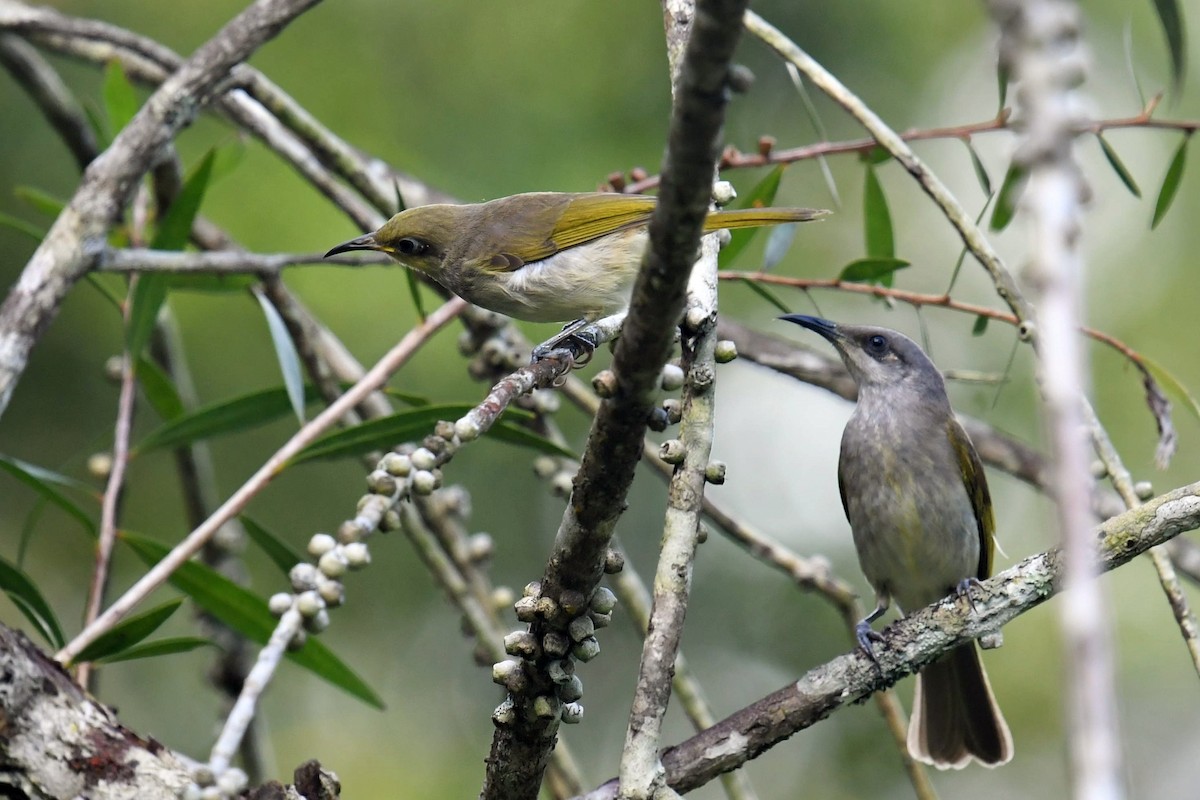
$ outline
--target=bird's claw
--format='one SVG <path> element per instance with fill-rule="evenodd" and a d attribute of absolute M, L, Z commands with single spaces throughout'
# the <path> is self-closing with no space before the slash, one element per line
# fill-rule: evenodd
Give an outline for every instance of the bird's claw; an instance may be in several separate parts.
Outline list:
<path fill-rule="evenodd" d="M 872 628 L 869 622 L 864 620 L 857 623 L 855 627 L 855 637 L 858 645 L 878 671 L 880 666 L 874 650 L 874 643 L 881 643 L 885 641 L 884 637 Z"/>
<path fill-rule="evenodd" d="M 531 363 L 535 363 L 553 354 L 565 352 L 570 360 L 572 369 L 582 368 L 587 365 L 592 359 L 598 344 L 580 330 L 565 330 L 563 332 L 532 349 Z"/>
<path fill-rule="evenodd" d="M 976 577 L 972 576 L 964 579 L 957 584 L 954 591 L 958 598 L 962 598 L 966 600 L 973 613 L 978 613 L 971 593 L 971 589 L 981 586 L 981 581 Z"/>

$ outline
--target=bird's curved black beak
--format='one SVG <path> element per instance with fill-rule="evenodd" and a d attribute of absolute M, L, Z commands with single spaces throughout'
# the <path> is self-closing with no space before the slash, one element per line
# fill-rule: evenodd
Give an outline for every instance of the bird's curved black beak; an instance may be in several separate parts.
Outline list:
<path fill-rule="evenodd" d="M 329 250 L 324 256 L 325 258 L 342 253 L 359 250 L 379 250 L 381 249 L 375 238 L 373 232 L 365 235 L 352 239 L 336 246 Z"/>
<path fill-rule="evenodd" d="M 817 333 L 831 342 L 838 340 L 841 336 L 836 323 L 822 318 L 799 314 L 789 314 L 778 317 L 780 319 L 794 323 Z"/>

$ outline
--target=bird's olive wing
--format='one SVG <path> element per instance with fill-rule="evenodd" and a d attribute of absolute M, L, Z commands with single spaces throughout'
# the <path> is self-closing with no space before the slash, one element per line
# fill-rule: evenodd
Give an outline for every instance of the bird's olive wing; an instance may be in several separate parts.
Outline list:
<path fill-rule="evenodd" d="M 948 423 L 948 437 L 956 456 L 973 509 L 980 541 L 980 555 L 976 577 L 982 580 L 991 576 L 994 549 L 994 535 L 995 527 L 992 503 L 983 467 L 978 455 L 968 436 L 956 420 L 951 418 Z"/>
<path fill-rule="evenodd" d="M 652 196 L 624 195 L 610 193 L 577 194 L 563 210 L 555 225 L 550 237 L 556 251 L 586 243 L 615 232 L 647 224 L 657 200 Z"/>

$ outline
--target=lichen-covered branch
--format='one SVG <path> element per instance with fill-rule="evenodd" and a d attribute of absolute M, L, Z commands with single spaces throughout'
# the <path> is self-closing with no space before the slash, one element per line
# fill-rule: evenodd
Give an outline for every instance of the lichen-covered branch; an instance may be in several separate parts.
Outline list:
<path fill-rule="evenodd" d="M 877 669 L 858 649 L 809 671 L 802 677 L 661 754 L 669 787 L 682 794 L 707 783 L 726 770 L 734 769 L 792 735 L 820 721 L 842 707 L 853 704 L 915 672 L 954 647 L 994 631 L 1060 592 L 1063 575 L 1063 554 L 1057 549 L 1035 555 L 984 582 L 973 594 L 973 607 L 952 597 L 903 618 L 884 630 L 884 642 L 875 649 L 880 661 Z M 1103 523 L 1096 531 L 1101 571 L 1117 569 L 1135 557 L 1185 531 L 1200 527 L 1200 483 L 1194 483 L 1160 496 Z M 614 779 L 584 796 L 588 800 L 606 800 L 617 797 L 618 782 Z"/>

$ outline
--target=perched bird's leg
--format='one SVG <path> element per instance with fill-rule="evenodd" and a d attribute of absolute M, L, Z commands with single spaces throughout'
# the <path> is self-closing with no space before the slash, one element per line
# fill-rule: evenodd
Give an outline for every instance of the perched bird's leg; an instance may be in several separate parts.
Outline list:
<path fill-rule="evenodd" d="M 855 625 L 855 636 L 859 646 L 878 669 L 878 661 L 874 652 L 874 642 L 884 642 L 884 637 L 872 628 L 871 624 L 889 609 L 890 602 L 887 596 L 877 593 L 876 599 L 877 603 L 875 609 Z"/>
<path fill-rule="evenodd" d="M 970 576 L 959 582 L 955 587 L 954 592 L 958 598 L 965 598 L 972 611 L 977 613 L 977 610 L 970 589 L 981 586 L 981 582 L 976 576 Z"/>
<path fill-rule="evenodd" d="M 597 346 L 596 342 L 582 333 L 581 329 L 589 324 L 591 320 L 580 318 L 565 325 L 561 332 L 548 340 L 534 347 L 532 351 L 531 363 L 539 361 L 558 349 L 566 349 L 570 351 L 573 362 L 573 367 L 578 368 L 584 366 L 589 363 Z"/>

